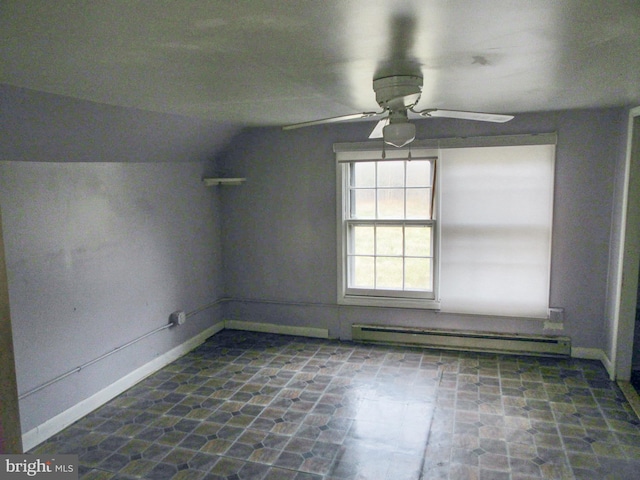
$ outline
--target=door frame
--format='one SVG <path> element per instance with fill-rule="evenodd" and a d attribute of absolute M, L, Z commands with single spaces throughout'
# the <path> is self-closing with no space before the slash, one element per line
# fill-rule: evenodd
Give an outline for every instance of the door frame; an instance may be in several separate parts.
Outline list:
<path fill-rule="evenodd" d="M 19 404 L 12 337 L 12 331 L 9 305 L 8 286 L 4 245 L 2 231 L 2 217 L 0 211 L 0 394 L 2 398 L 0 402 L 0 454 L 15 454 L 22 453 L 22 442 L 19 409 Z"/>
<path fill-rule="evenodd" d="M 613 323 L 612 375 L 613 379 L 628 381 L 631 375 L 635 321 L 638 296 L 638 282 L 640 270 L 640 107 L 636 107 L 630 110 L 628 119 L 627 142 L 624 169 L 624 180 L 622 202 L 622 216 L 620 226 L 620 234 L 616 283 L 616 293 Z"/>

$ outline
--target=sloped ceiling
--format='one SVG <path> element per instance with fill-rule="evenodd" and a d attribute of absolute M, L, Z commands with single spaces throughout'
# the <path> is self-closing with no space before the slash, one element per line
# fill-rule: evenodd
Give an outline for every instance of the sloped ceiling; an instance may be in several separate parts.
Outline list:
<path fill-rule="evenodd" d="M 425 77 L 419 109 L 430 107 L 504 113 L 640 104 L 640 3 L 636 0 L 414 0 L 263 0 L 71 1 L 5 0 L 0 4 L 1 64 L 0 83 L 109 104 L 251 126 L 278 125 L 377 109 L 371 85 L 373 77 L 418 68 Z"/>

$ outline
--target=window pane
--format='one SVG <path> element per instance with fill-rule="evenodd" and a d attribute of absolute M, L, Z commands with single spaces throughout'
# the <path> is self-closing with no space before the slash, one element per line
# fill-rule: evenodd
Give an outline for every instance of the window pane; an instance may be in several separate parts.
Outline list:
<path fill-rule="evenodd" d="M 431 259 L 413 258 L 405 258 L 405 289 L 424 290 L 431 290 Z"/>
<path fill-rule="evenodd" d="M 351 263 L 353 266 L 350 277 L 350 287 L 363 288 L 374 288 L 374 257 L 351 257 Z"/>
<path fill-rule="evenodd" d="M 352 190 L 351 195 L 352 199 L 351 204 L 351 218 L 375 218 L 375 189 L 364 189 L 362 190 Z"/>
<path fill-rule="evenodd" d="M 378 226 L 376 230 L 376 255 L 402 255 L 403 251 L 403 230 L 401 226 Z"/>
<path fill-rule="evenodd" d="M 405 254 L 408 256 L 416 256 L 427 257 L 431 256 L 431 227 L 427 227 L 421 226 L 417 227 L 411 226 L 407 226 L 405 230 Z"/>
<path fill-rule="evenodd" d="M 375 162 L 360 162 L 352 164 L 351 179 L 351 185 L 357 187 L 375 187 Z"/>
<path fill-rule="evenodd" d="M 350 254 L 365 255 L 372 255 L 375 253 L 374 248 L 374 226 L 363 226 L 359 225 L 350 227 L 351 231 Z"/>
<path fill-rule="evenodd" d="M 376 257 L 376 288 L 396 289 L 401 290 L 403 286 L 403 258 L 387 257 Z"/>
<path fill-rule="evenodd" d="M 404 161 L 386 161 L 378 163 L 377 184 L 378 187 L 404 187 Z"/>
<path fill-rule="evenodd" d="M 430 218 L 430 208 L 431 198 L 430 200 L 431 190 L 427 188 L 417 188 L 415 189 L 411 189 L 406 192 L 407 205 L 406 218 L 411 219 L 418 219 L 416 218 L 426 219 Z"/>
<path fill-rule="evenodd" d="M 378 219 L 399 219 L 404 218 L 404 189 L 382 189 L 378 191 Z"/>
<path fill-rule="evenodd" d="M 407 187 L 429 187 L 431 182 L 431 162 L 424 160 L 413 160 L 406 163 L 406 181 Z"/>

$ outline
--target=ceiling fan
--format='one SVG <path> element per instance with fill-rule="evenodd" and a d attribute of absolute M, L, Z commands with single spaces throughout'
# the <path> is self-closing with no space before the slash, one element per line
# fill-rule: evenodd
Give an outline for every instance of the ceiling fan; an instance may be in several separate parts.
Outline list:
<path fill-rule="evenodd" d="M 422 110 L 414 109 L 420 99 L 423 82 L 422 74 L 402 74 L 385 76 L 373 79 L 373 89 L 376 95 L 376 100 L 382 110 L 378 112 L 364 112 L 286 125 L 283 129 L 288 130 L 310 126 L 366 118 L 373 118 L 385 115 L 378 123 L 368 138 L 383 138 L 384 142 L 396 147 L 402 147 L 415 140 L 415 125 L 409 122 L 408 112 L 412 112 L 423 117 L 437 117 L 503 123 L 513 119 L 513 115 L 496 114 L 431 108 Z"/>

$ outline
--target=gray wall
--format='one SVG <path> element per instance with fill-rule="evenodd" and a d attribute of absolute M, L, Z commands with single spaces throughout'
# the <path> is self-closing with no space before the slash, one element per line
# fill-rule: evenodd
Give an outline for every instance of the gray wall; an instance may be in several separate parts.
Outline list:
<path fill-rule="evenodd" d="M 405 309 L 337 307 L 335 169 L 333 142 L 363 141 L 374 124 L 365 123 L 324 126 L 286 132 L 274 128 L 249 130 L 240 135 L 217 160 L 234 175 L 248 177 L 245 185 L 226 192 L 223 199 L 223 238 L 225 293 L 234 300 L 225 305 L 224 318 L 311 327 L 329 328 L 332 337 L 350 338 L 350 324 L 362 322 L 382 324 L 526 333 L 557 333 L 544 331 L 543 322 L 536 320 L 464 316 Z M 576 347 L 605 349 L 605 319 L 615 168 L 621 157 L 626 118 L 624 109 L 607 109 L 518 115 L 514 121 L 502 125 L 435 119 L 419 121 L 417 138 L 558 132 L 551 289 L 551 305 L 565 308 L 565 333 L 571 336 Z"/>
<path fill-rule="evenodd" d="M 207 160 L 233 129 L 193 119 L 111 107 L 2 86 L 3 101 L 0 158 L 0 194 L 18 388 L 20 395 L 167 323 L 170 312 L 179 309 L 192 312 L 221 298 L 223 291 L 221 264 L 219 197 L 217 190 L 202 186 L 201 176 L 216 166 Z M 161 331 L 20 401 L 23 433 L 34 428 L 208 328 L 220 319 L 218 304 L 191 317 L 185 325 Z"/>
<path fill-rule="evenodd" d="M 213 193 L 200 182 L 203 166 L 199 163 L 164 164 L 84 163 L 67 164 L 12 162 L 0 162 L 0 191 L 18 385 L 21 394 L 167 323 L 170 312 L 180 309 L 191 311 L 217 300 L 223 294 L 218 241 L 219 229 L 218 203 Z M 213 308 L 203 312 L 181 327 L 161 332 L 24 399 L 20 405 L 24 432 L 29 430 L 195 335 L 216 321 L 219 313 Z"/>

